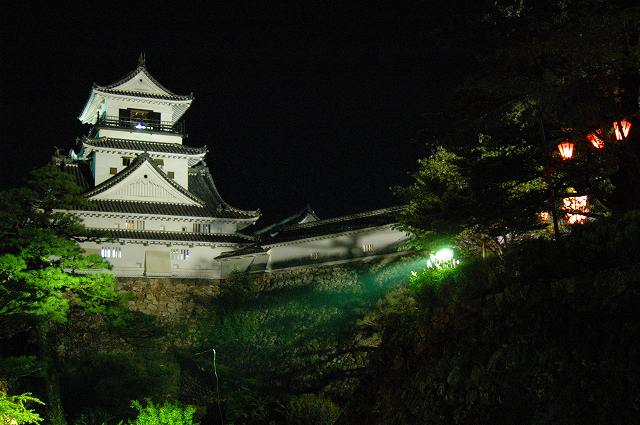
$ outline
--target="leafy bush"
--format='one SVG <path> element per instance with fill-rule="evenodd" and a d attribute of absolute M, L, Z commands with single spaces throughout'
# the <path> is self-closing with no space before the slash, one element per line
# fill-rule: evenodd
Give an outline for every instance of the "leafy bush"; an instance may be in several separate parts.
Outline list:
<path fill-rule="evenodd" d="M 336 420 L 340 413 L 340 409 L 338 405 L 326 398 L 313 394 L 303 394 L 294 398 L 289 402 L 287 418 L 290 424 L 295 425 L 332 425 Z"/>
<path fill-rule="evenodd" d="M 199 425 L 194 420 L 194 416 L 196 412 L 196 408 L 190 405 L 184 406 L 177 402 L 166 401 L 161 405 L 154 404 L 150 399 L 146 399 L 146 406 L 142 406 L 140 402 L 136 401 L 131 402 L 131 406 L 138 411 L 138 415 L 135 419 L 128 422 L 131 425 Z"/>
<path fill-rule="evenodd" d="M 6 384 L 0 379 L 0 424 L 20 425 L 21 424 L 38 424 L 44 420 L 41 416 L 32 409 L 27 407 L 28 404 L 36 404 L 45 405 L 42 401 L 28 393 L 12 396 L 7 394 Z"/>

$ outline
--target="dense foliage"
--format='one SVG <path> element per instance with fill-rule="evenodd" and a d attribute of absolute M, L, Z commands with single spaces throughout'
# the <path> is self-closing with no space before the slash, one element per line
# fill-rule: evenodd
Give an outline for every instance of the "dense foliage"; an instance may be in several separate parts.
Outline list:
<path fill-rule="evenodd" d="M 393 293 L 367 321 L 373 332 L 383 333 L 371 370 L 339 423 L 432 424 L 518 423 L 527 424 L 566 423 L 636 423 L 640 417 L 638 342 L 640 328 L 633 314 L 640 302 L 637 274 L 640 261 L 640 225 L 639 202 L 638 121 L 640 69 L 640 8 L 636 2 L 592 0 L 546 1 L 507 0 L 477 4 L 465 10 L 458 36 L 468 43 L 469 66 L 464 79 L 456 83 L 439 116 L 443 118 L 422 133 L 429 149 L 409 187 L 395 189 L 409 203 L 402 220 L 404 227 L 415 233 L 414 247 L 432 248 L 448 241 L 464 256 L 461 267 L 450 269 L 427 269 L 414 274 L 408 289 Z M 562 198 L 584 195 L 589 198 L 588 224 L 571 226 L 562 217 Z M 634 129 L 626 140 L 615 140 L 612 124 L 626 118 Z M 556 146 L 564 140 L 575 144 L 574 158 L 562 161 Z M 596 149 L 584 136 L 597 131 L 605 145 Z M 554 220 L 540 219 L 546 211 Z"/>
<path fill-rule="evenodd" d="M 412 186 L 395 189 L 408 203 L 403 223 L 418 236 L 418 246 L 424 246 L 435 237 L 455 237 L 477 252 L 489 250 L 498 255 L 513 240 L 543 227 L 537 217 L 542 211 L 555 215 L 556 238 L 563 224 L 559 213 L 563 196 L 589 195 L 590 210 L 587 215 L 596 218 L 606 216 L 613 210 L 638 207 L 639 167 L 636 131 L 625 142 L 616 143 L 612 134 L 614 121 L 626 118 L 637 125 L 640 54 L 639 28 L 640 8 L 635 2 L 594 0 L 570 1 L 541 1 L 505 0 L 463 8 L 455 35 L 467 45 L 468 65 L 463 79 L 453 84 L 450 97 L 443 99 L 441 110 L 429 115 L 436 118 L 421 134 L 428 147 L 427 157 L 421 159 Z M 561 161 L 556 145 L 564 140 L 576 144 L 572 161 Z M 596 149 L 585 136 L 595 130 L 606 140 L 604 148 Z"/>
<path fill-rule="evenodd" d="M 469 262 L 457 269 L 426 271 L 413 278 L 409 289 L 394 293 L 368 321 L 383 332 L 383 341 L 375 359 L 369 379 L 364 381 L 341 423 L 430 424 L 518 423 L 523 424 L 573 423 L 636 423 L 640 415 L 640 364 L 638 360 L 640 328 L 635 312 L 640 304 L 640 212 L 630 212 L 621 217 L 615 217 L 585 226 L 558 243 L 542 240 L 526 242 L 509 251 L 504 261 Z"/>
<path fill-rule="evenodd" d="M 44 378 L 49 423 L 66 423 L 60 403 L 56 355 L 50 341 L 52 327 L 57 323 L 66 322 L 71 308 L 78 308 L 93 313 L 114 313 L 118 311 L 124 298 L 116 289 L 113 275 L 94 272 L 109 269 L 108 263 L 96 256 L 85 256 L 75 240 L 93 238 L 99 236 L 85 230 L 77 218 L 59 209 L 71 209 L 84 202 L 80 194 L 80 189 L 72 180 L 70 176 L 62 172 L 53 164 L 33 171 L 26 187 L 0 193 L 0 250 L 0 339 L 4 348 L 0 353 L 3 363 L 11 362 L 15 363 L 32 364 L 31 357 L 24 355 L 24 347 L 11 347 L 35 329 L 39 362 L 30 372 Z M 23 366 L 16 368 L 3 368 L 4 377 L 11 384 L 21 377 L 14 371 L 29 369 Z M 21 400 L 28 401 L 30 396 Z"/>

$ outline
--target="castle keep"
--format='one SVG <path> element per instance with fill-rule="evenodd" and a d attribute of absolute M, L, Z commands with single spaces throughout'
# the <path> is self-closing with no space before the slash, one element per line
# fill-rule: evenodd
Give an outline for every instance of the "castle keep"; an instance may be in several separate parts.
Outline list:
<path fill-rule="evenodd" d="M 79 217 L 88 228 L 102 230 L 106 236 L 102 242 L 82 242 L 85 252 L 101 255 L 111 263 L 117 277 L 159 277 L 221 279 L 233 270 L 259 272 L 315 264 L 327 264 L 377 256 L 397 255 L 397 247 L 408 235 L 393 228 L 399 208 L 390 208 L 322 220 L 308 207 L 274 224 L 260 228 L 256 223 L 260 216 L 259 211 L 235 208 L 224 201 L 217 189 L 205 160 L 207 146 L 186 146 L 181 118 L 191 106 L 193 95 L 177 95 L 159 83 L 148 71 L 142 56 L 137 68 L 113 84 L 94 85 L 79 118 L 82 123 L 91 125 L 90 133 L 78 140 L 66 157 L 57 156 L 53 159 L 65 171 L 72 174 L 87 198 L 89 207 L 71 212 Z"/>

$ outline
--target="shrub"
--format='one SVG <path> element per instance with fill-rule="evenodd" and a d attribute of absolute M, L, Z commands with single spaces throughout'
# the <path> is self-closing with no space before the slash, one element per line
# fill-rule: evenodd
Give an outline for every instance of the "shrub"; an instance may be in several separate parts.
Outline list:
<path fill-rule="evenodd" d="M 293 398 L 289 403 L 287 419 L 289 423 L 297 425 L 330 425 L 334 423 L 340 414 L 340 409 L 338 405 L 326 398 L 313 394 L 303 394 Z"/>
<path fill-rule="evenodd" d="M 199 425 L 194 421 L 194 416 L 197 409 L 193 406 L 189 405 L 182 407 L 179 402 L 174 402 L 166 401 L 161 405 L 156 405 L 149 399 L 146 400 L 147 405 L 143 407 L 138 401 L 133 401 L 130 405 L 138 411 L 138 415 L 133 421 L 129 421 L 129 425 Z"/>

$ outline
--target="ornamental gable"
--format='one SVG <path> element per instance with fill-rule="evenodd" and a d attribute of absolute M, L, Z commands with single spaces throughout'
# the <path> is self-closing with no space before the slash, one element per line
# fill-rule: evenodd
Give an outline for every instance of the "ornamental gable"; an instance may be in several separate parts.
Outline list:
<path fill-rule="evenodd" d="M 148 94 L 156 96 L 175 96 L 170 92 L 161 87 L 152 80 L 147 74 L 142 67 L 138 67 L 139 71 L 131 77 L 131 78 L 116 86 L 110 87 L 110 89 L 114 91 L 133 92 Z"/>
<path fill-rule="evenodd" d="M 102 191 L 98 186 L 94 195 L 90 193 L 89 199 L 97 200 L 141 201 L 190 205 L 202 205 L 192 195 L 191 197 L 182 190 L 169 182 L 163 172 L 158 169 L 146 159 L 142 164 L 122 178 L 117 175 L 101 184 L 105 187 Z M 121 173 L 128 173 L 126 170 Z"/>

